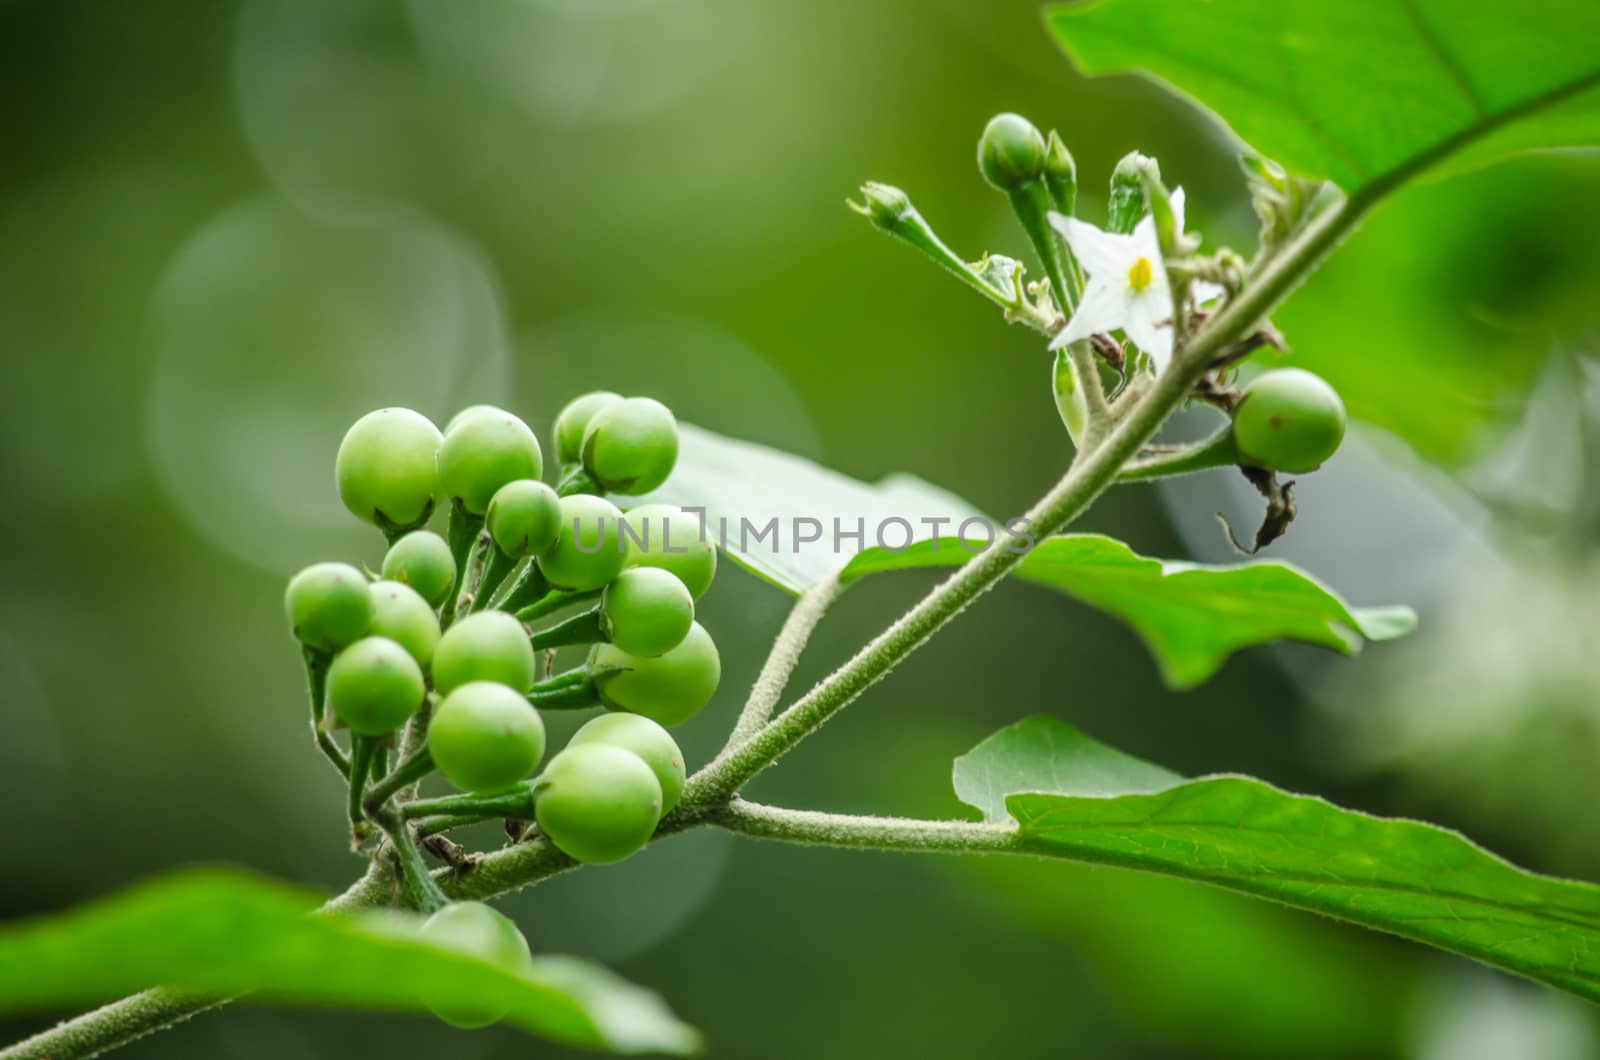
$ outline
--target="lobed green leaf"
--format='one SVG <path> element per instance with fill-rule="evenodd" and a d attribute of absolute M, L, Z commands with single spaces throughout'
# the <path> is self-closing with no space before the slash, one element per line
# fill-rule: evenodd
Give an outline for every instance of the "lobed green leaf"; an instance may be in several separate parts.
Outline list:
<path fill-rule="evenodd" d="M 1291 565 L 1277 561 L 1254 561 L 1228 567 L 1159 560 L 1139 555 L 1123 543 L 1099 534 L 1068 534 L 1047 539 L 1030 551 L 1019 566 L 1018 577 L 1060 592 L 1120 618 L 1134 628 L 1150 648 L 1169 686 L 1191 688 L 1211 677 L 1234 651 L 1278 640 L 1295 640 L 1352 655 L 1365 640 L 1383 641 L 1405 636 L 1415 628 L 1416 616 L 1408 607 L 1352 608 L 1328 587 Z M 921 543 L 901 552 L 873 549 L 854 557 L 840 576 L 847 582 L 871 573 L 921 567 L 958 565 L 971 556 L 967 546 L 953 538 Z"/>
<path fill-rule="evenodd" d="M 957 795 L 994 821 L 1008 816 L 1018 823 L 1024 848 L 1036 853 L 1137 869 L 1208 883 L 1419 941 L 1600 1001 L 1600 886 L 1530 873 L 1480 848 L 1456 832 L 1409 820 L 1381 818 L 1335 806 L 1319 798 L 1288 793 L 1253 778 L 1219 775 L 1186 781 L 1096 743 L 1059 719 L 1030 718 L 990 738 L 954 763 Z M 1122 794 L 1115 791 L 1119 777 L 1129 785 Z"/>
<path fill-rule="evenodd" d="M 1591 0 L 1350 0 L 1333 4 L 1285 4 L 1278 0 L 1213 0 L 1207 3 L 1172 3 L 1159 0 L 1108 0 L 1050 8 L 1047 25 L 1078 67 L 1090 75 L 1145 70 L 1219 114 L 1243 140 L 1297 172 L 1330 178 L 1351 192 L 1368 185 L 1391 185 L 1448 157 L 1459 167 L 1522 150 L 1594 145 L 1600 138 L 1600 7 Z"/>
<path fill-rule="evenodd" d="M 662 1052 L 686 1055 L 698 1049 L 698 1034 L 673 1016 L 657 996 L 588 961 L 540 955 L 524 975 L 424 941 L 416 933 L 422 918 L 393 911 L 312 914 L 322 899 L 314 893 L 229 869 L 201 868 L 164 875 L 66 913 L 0 927 L 0 1013 L 42 1012 L 102 1002 L 158 983 L 198 994 L 225 997 L 247 992 L 272 1002 L 364 1009 L 426 1011 L 426 1001 L 443 1007 L 508 1006 L 505 1022 L 565 1044 L 624 1053 Z"/>

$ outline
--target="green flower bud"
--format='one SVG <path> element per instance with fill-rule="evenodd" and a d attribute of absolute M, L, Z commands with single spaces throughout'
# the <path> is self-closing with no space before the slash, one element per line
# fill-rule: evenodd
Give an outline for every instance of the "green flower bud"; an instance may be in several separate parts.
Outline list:
<path fill-rule="evenodd" d="M 499 611 L 484 611 L 469 615 L 451 626 L 440 639 L 434 653 L 432 664 L 433 687 L 445 696 L 457 688 L 476 681 L 495 681 L 524 694 L 532 686 L 535 675 L 535 654 L 524 628 L 513 616 Z"/>
<path fill-rule="evenodd" d="M 852 202 L 848 204 L 852 209 L 866 217 L 874 226 L 887 231 L 895 231 L 915 213 L 908 195 L 898 187 L 876 182 L 869 182 L 862 185 L 860 189 L 864 201 L 861 205 Z"/>
<path fill-rule="evenodd" d="M 1297 367 L 1267 371 L 1249 384 L 1234 412 L 1233 433 L 1242 463 L 1275 471 L 1302 473 L 1314 471 L 1338 449 L 1345 432 L 1346 412 L 1337 391 L 1320 377 Z"/>
<path fill-rule="evenodd" d="M 623 570 L 603 591 L 599 618 L 601 631 L 609 642 L 634 655 L 652 657 L 661 655 L 683 642 L 694 622 L 694 601 L 689 591 L 676 576 L 665 570 L 647 566 Z"/>
<path fill-rule="evenodd" d="M 627 566 L 658 567 L 676 575 L 696 599 L 702 597 L 713 581 L 717 565 L 716 547 L 704 532 L 700 518 L 673 505 L 656 504 L 640 506 L 627 513 L 622 537 L 627 548 Z"/>
<path fill-rule="evenodd" d="M 437 457 L 442 437 L 436 427 L 419 413 L 403 408 L 383 408 L 361 417 L 344 436 L 336 457 L 336 479 L 341 498 L 353 515 L 386 529 L 414 527 L 425 521 L 432 510 L 438 490 Z"/>
<path fill-rule="evenodd" d="M 428 530 L 417 530 L 404 535 L 392 545 L 386 554 L 381 567 L 383 579 L 409 585 L 435 608 L 443 603 L 454 584 L 455 564 L 449 545 L 438 535 Z"/>
<path fill-rule="evenodd" d="M 570 746 L 554 757 L 534 785 L 535 815 L 541 831 L 563 852 L 584 863 L 608 863 L 622 860 L 644 846 L 653 833 L 662 811 L 663 796 L 659 781 L 649 765 L 631 751 L 606 743 L 595 742 Z"/>
<path fill-rule="evenodd" d="M 625 713 L 603 714 L 593 719 L 580 728 L 570 739 L 568 748 L 588 743 L 601 743 L 619 747 L 637 754 L 655 774 L 662 791 L 662 814 L 669 812 L 677 803 L 685 784 L 686 770 L 681 750 L 666 729 L 654 721 L 641 715 Z"/>
<path fill-rule="evenodd" d="M 610 644 L 595 645 L 588 662 L 600 700 L 610 709 L 640 714 L 669 727 L 689 720 L 708 703 L 720 682 L 720 657 L 709 633 L 696 621 L 682 643 L 657 658 L 636 656 Z"/>
<path fill-rule="evenodd" d="M 1057 211 L 1070 216 L 1074 213 L 1077 188 L 1077 179 L 1075 161 L 1058 133 L 1053 130 L 1048 134 L 1044 170 L 1044 179 L 1052 204 Z"/>
<path fill-rule="evenodd" d="M 621 539 L 622 514 L 614 505 L 600 497 L 587 494 L 577 494 L 559 499 L 561 514 L 559 535 L 555 543 L 538 555 L 539 569 L 548 583 L 558 589 L 583 592 L 601 588 L 613 580 L 623 569 L 628 554 Z"/>
<path fill-rule="evenodd" d="M 992 118 L 986 126 L 978 143 L 977 156 L 978 168 L 985 181 L 1000 191 L 1014 192 L 1042 177 L 1045 165 L 1046 142 L 1038 129 L 1023 117 L 1010 113 L 1002 113 Z"/>
<path fill-rule="evenodd" d="M 428 744 L 434 764 L 456 786 L 468 792 L 491 793 L 502 791 L 531 774 L 543 756 L 546 738 L 542 718 L 524 695 L 501 683 L 477 680 L 454 689 L 443 700 L 429 722 Z"/>
<path fill-rule="evenodd" d="M 474 515 L 483 515 L 495 493 L 507 483 L 521 479 L 539 479 L 543 469 L 540 445 L 532 430 L 516 415 L 488 406 L 466 411 L 455 419 L 438 450 L 438 469 L 440 485 L 445 494 L 460 501 L 467 512 Z"/>
<path fill-rule="evenodd" d="M 388 638 L 402 645 L 422 667 L 426 668 L 430 663 L 441 634 L 438 617 L 433 607 L 417 591 L 399 582 L 379 581 L 369 586 L 373 607 L 373 617 L 370 629 L 371 634 Z"/>
<path fill-rule="evenodd" d="M 596 413 L 623 400 L 622 396 L 613 392 L 601 390 L 584 394 L 574 399 L 563 408 L 556 418 L 553 429 L 558 461 L 564 466 L 580 463 L 583 438 L 590 421 Z"/>
<path fill-rule="evenodd" d="M 523 479 L 508 483 L 496 492 L 487 510 L 486 523 L 497 546 L 505 555 L 520 558 L 543 551 L 555 543 L 560 531 L 561 511 L 558 495 L 549 485 L 533 479 Z"/>
<path fill-rule="evenodd" d="M 1146 171 L 1159 180 L 1159 166 L 1156 160 L 1134 150 L 1122 158 L 1117 164 L 1111 177 L 1108 204 L 1108 223 L 1105 231 L 1122 234 L 1131 233 L 1148 209 L 1145 189 Z"/>
<path fill-rule="evenodd" d="M 421 668 L 405 647 L 387 637 L 369 636 L 352 644 L 336 655 L 328 671 L 326 696 L 329 709 L 355 733 L 364 736 L 383 736 L 399 728 L 420 706 L 427 692 Z"/>
<path fill-rule="evenodd" d="M 325 652 L 336 651 L 366 635 L 373 617 L 373 608 L 366 577 L 354 567 L 343 563 L 325 562 L 305 568 L 290 580 L 285 596 L 286 613 L 294 636 L 307 646 Z"/>
<path fill-rule="evenodd" d="M 479 901 L 454 902 L 433 914 L 421 927 L 421 938 L 435 945 L 494 964 L 508 971 L 523 973 L 531 966 L 531 953 L 527 941 L 512 921 L 499 912 Z M 439 1007 L 429 1003 L 429 1008 L 443 1021 L 459 1028 L 472 1029 L 488 1026 L 503 1017 L 507 1010 L 502 1006 L 489 1005 L 464 1009 L 447 1006 Z"/>
<path fill-rule="evenodd" d="M 634 495 L 648 493 L 664 483 L 676 463 L 679 445 L 676 420 L 670 410 L 660 402 L 647 398 L 629 398 L 601 409 L 591 418 L 584 435 L 581 452 L 584 470 L 608 492 Z"/>

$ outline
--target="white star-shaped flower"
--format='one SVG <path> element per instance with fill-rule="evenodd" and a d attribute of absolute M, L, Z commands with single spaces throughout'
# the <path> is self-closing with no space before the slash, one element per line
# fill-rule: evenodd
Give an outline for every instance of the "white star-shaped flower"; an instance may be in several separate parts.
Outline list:
<path fill-rule="evenodd" d="M 1153 217 L 1146 213 L 1130 234 L 1109 233 L 1075 218 L 1052 212 L 1048 220 L 1062 234 L 1088 277 L 1082 300 L 1067 324 L 1049 344 L 1053 350 L 1098 333 L 1120 329 L 1151 358 L 1158 372 L 1164 369 L 1172 354 L 1174 313 L 1170 288 Z M 1184 232 L 1184 193 L 1181 187 L 1172 192 L 1169 199 L 1177 232 Z M 1194 284 L 1194 293 L 1202 302 L 1216 296 L 1222 290 L 1211 284 Z"/>

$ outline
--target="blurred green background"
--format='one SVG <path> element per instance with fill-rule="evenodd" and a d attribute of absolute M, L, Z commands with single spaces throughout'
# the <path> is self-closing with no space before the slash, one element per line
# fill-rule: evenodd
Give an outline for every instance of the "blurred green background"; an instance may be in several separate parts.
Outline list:
<path fill-rule="evenodd" d="M 337 891 L 354 875 L 335 780 L 306 744 L 300 668 L 280 615 L 286 573 L 320 558 L 378 561 L 382 543 L 343 513 L 332 485 L 332 454 L 346 425 L 370 407 L 407 403 L 439 419 L 476 400 L 507 404 L 540 429 L 577 390 L 599 386 L 660 397 L 693 423 L 794 451 L 863 478 L 911 470 L 1002 516 L 1018 512 L 1057 476 L 1071 453 L 1050 401 L 1041 345 L 843 208 L 862 179 L 900 184 L 956 248 L 1021 253 L 1022 239 L 970 160 L 986 117 L 1011 108 L 1062 132 L 1079 161 L 1084 216 L 1098 220 L 1108 170 L 1130 148 L 1156 154 L 1210 244 L 1252 245 L 1254 224 L 1226 132 L 1146 81 L 1079 79 L 1041 30 L 1035 4 L 913 0 L 783 5 L 716 0 L 168 0 L 158 3 L 0 1 L 0 344 L 5 360 L 0 452 L 9 497 L 0 621 L 0 795 L 8 809 L 0 916 L 55 910 L 180 862 L 229 861 Z M 1593 482 L 1600 164 L 1572 153 L 1518 161 L 1397 196 L 1278 317 L 1303 363 L 1333 378 L 1365 426 L 1327 470 L 1301 484 L 1302 520 L 1273 554 L 1296 560 L 1362 604 L 1413 603 L 1424 632 L 1351 663 L 1296 649 L 1247 652 L 1198 692 L 1169 694 L 1131 633 L 1071 602 L 1022 585 L 997 591 L 754 788 L 763 800 L 828 809 L 955 816 L 949 760 L 1025 713 L 1051 712 L 1126 750 L 1190 773 L 1241 771 L 1373 811 L 1437 818 L 1536 869 L 1599 877 L 1600 667 L 1587 640 L 1600 598 Z M 1077 866 L 924 860 L 756 845 L 698 832 L 616 866 L 559 879 L 506 901 L 536 947 L 592 954 L 659 990 L 728 1057 L 1583 1057 L 1600 1055 L 1595 1019 L 1577 1003 L 1402 944 L 1186 885 Z M 430 1020 L 237 1008 L 128 1049 L 128 1057 L 553 1056 L 510 1031 L 454 1032 Z M 1085 523 L 1157 556 L 1228 559 L 1214 511 L 1251 525 L 1249 486 L 1220 474 L 1109 495 Z M 692 766 L 716 749 L 787 606 L 783 595 L 729 565 L 701 609 L 726 661 L 723 691 L 681 734 Z M 912 574 L 870 583 L 846 597 L 816 639 L 796 683 L 822 675 L 930 584 Z"/>

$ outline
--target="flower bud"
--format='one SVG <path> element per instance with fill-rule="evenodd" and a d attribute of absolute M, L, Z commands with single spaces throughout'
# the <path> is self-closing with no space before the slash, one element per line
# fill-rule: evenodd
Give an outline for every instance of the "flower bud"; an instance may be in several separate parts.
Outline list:
<path fill-rule="evenodd" d="M 1160 179 L 1159 166 L 1155 160 L 1134 150 L 1121 159 L 1116 166 L 1111 177 L 1108 204 L 1108 223 L 1105 231 L 1122 234 L 1131 233 L 1148 208 L 1146 200 L 1144 173 L 1148 170 L 1155 179 Z"/>
<path fill-rule="evenodd" d="M 999 191 L 1016 192 L 1026 185 L 1041 178 L 1045 169 L 1046 144 L 1043 136 L 1033 124 L 1016 114 L 1002 113 L 991 119 L 985 128 L 978 144 L 977 158 L 979 171 L 985 180 Z"/>
<path fill-rule="evenodd" d="M 908 195 L 903 190 L 890 185 L 874 182 L 869 182 L 862 185 L 860 189 L 864 202 L 860 204 L 849 202 L 850 207 L 870 220 L 874 227 L 893 232 L 915 213 Z"/>
<path fill-rule="evenodd" d="M 1053 130 L 1048 135 L 1044 167 L 1044 179 L 1052 204 L 1057 211 L 1070 216 L 1074 213 L 1077 188 L 1077 179 L 1075 161 L 1057 132 Z"/>

